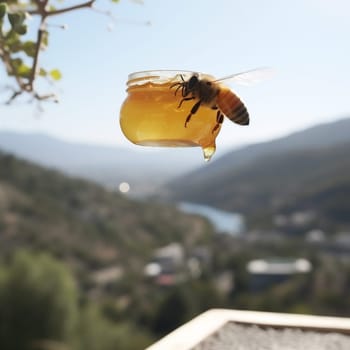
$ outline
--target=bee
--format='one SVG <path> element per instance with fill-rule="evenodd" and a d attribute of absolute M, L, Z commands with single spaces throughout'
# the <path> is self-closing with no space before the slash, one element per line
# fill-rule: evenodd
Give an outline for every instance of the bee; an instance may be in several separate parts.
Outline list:
<path fill-rule="evenodd" d="M 245 83 L 253 82 L 265 77 L 266 73 L 271 73 L 271 69 L 265 68 L 260 68 L 232 75 L 216 80 L 212 80 L 204 78 L 200 79 L 197 73 L 193 74 L 188 80 L 184 79 L 183 75 L 180 75 L 181 81 L 171 85 L 170 88 L 175 88 L 175 97 L 180 90 L 182 98 L 178 106 L 179 109 L 185 101 L 198 100 L 192 107 L 185 121 L 185 128 L 192 117 L 198 110 L 201 106 L 206 106 L 217 111 L 216 118 L 216 124 L 212 131 L 214 133 L 223 122 L 225 116 L 231 121 L 241 125 L 249 125 L 249 114 L 245 105 L 235 93 L 228 88 L 221 85 L 220 82 L 230 80 L 234 80 L 238 82 Z"/>

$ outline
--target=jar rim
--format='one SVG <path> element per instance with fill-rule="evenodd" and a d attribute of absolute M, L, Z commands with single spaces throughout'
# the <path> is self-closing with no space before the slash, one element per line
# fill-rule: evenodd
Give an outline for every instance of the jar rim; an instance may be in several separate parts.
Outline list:
<path fill-rule="evenodd" d="M 129 80 L 132 80 L 145 77 L 144 78 L 163 75 L 161 76 L 168 76 L 170 77 L 175 76 L 178 74 L 195 74 L 196 72 L 188 70 L 165 69 L 154 69 L 156 70 L 151 70 L 137 71 L 129 74 L 128 77 Z"/>
<path fill-rule="evenodd" d="M 161 83 L 167 82 L 172 80 L 176 80 L 176 78 L 180 79 L 180 75 L 186 78 L 190 77 L 194 74 L 198 74 L 202 79 L 203 77 L 210 78 L 215 78 L 212 76 L 204 73 L 187 70 L 165 69 L 159 69 L 157 70 L 149 70 L 133 72 L 128 75 L 128 80 L 127 85 L 142 84 L 146 82 Z"/>

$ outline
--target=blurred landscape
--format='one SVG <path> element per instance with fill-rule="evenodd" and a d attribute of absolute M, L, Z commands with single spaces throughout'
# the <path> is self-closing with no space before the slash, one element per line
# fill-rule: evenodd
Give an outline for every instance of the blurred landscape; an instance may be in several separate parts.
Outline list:
<path fill-rule="evenodd" d="M 246 147 L 230 152 L 209 164 L 205 171 L 199 169 L 169 183 L 167 187 L 169 199 L 182 200 L 207 204 L 227 210 L 239 212 L 247 216 L 251 228 L 286 226 L 290 223 L 289 218 L 298 214 L 305 217 L 305 225 L 331 231 L 349 228 L 350 220 L 350 206 L 348 202 L 350 187 L 349 177 L 350 173 L 350 160 L 348 156 L 350 148 L 350 119 L 343 119 L 333 123 L 324 124 L 292 134 L 287 137 Z M 301 234 L 305 228 L 303 224 L 301 226 Z"/>
<path fill-rule="evenodd" d="M 198 314 L 210 308 L 218 307 L 341 316 L 350 316 L 350 164 L 350 119 L 343 119 L 333 123 L 319 125 L 282 138 L 234 150 L 204 165 L 200 152 L 187 155 L 183 150 L 138 153 L 120 149 L 67 143 L 47 136 L 0 132 L 0 347 L 6 349 L 115 349 L 116 344 L 122 349 L 141 349 Z M 231 229 L 216 224 L 215 220 L 231 223 L 229 215 L 240 216 L 239 226 Z M 117 188 L 122 181 L 132 184 L 130 193 L 123 194 Z M 24 336 L 16 338 L 16 331 Z"/>

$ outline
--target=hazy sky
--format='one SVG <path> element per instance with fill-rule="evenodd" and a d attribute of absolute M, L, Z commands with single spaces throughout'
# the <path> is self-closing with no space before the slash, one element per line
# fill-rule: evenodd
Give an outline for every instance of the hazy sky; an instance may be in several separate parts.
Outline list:
<path fill-rule="evenodd" d="M 125 86 L 128 74 L 135 71 L 154 69 L 174 69 L 206 72 L 218 77 L 262 66 L 274 67 L 276 74 L 272 79 L 251 87 L 231 85 L 245 103 L 251 116 L 251 126 L 242 128 L 226 120 L 217 141 L 218 149 L 236 146 L 261 140 L 269 139 L 322 122 L 332 121 L 350 115 L 350 0 L 296 0 L 292 1 L 270 0 L 197 0 L 145 0 L 143 6 L 136 1 L 121 0 L 118 5 L 100 0 L 95 3 L 99 9 L 111 9 L 118 19 L 112 31 L 106 30 L 111 21 L 108 17 L 89 10 L 71 13 L 59 18 L 52 18 L 51 24 L 68 24 L 68 31 L 52 28 L 49 49 L 40 57 L 47 68 L 60 68 L 64 77 L 58 85 L 61 101 L 58 105 L 44 104 L 45 112 L 38 118 L 34 116 L 34 105 L 0 106 L 0 130 L 40 131 L 69 140 L 118 145 L 138 148 L 125 139 L 119 128 L 119 109 L 126 95 Z M 7 82 L 1 66 L 0 73 L 0 86 Z M 151 26 L 144 25 L 148 21 L 152 22 Z M 65 1 L 67 5 L 77 1 Z"/>

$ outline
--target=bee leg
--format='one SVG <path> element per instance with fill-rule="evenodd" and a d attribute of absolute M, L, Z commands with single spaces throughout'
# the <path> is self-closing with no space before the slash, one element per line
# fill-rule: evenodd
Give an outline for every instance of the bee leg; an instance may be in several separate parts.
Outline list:
<path fill-rule="evenodd" d="M 186 101 L 195 99 L 195 97 L 190 97 L 186 98 L 183 98 L 180 102 L 178 106 L 178 108 L 180 108 L 183 102 Z"/>
<path fill-rule="evenodd" d="M 215 126 L 212 131 L 213 134 L 219 127 L 223 122 L 224 118 L 224 116 L 220 111 L 219 109 L 216 116 L 216 118 L 217 124 Z"/>
<path fill-rule="evenodd" d="M 180 86 L 180 88 L 183 84 L 184 83 L 177 82 L 173 84 L 168 88 L 170 89 L 174 88 L 176 86 Z"/>
<path fill-rule="evenodd" d="M 202 101 L 200 99 L 192 108 L 190 113 L 187 117 L 185 123 L 185 125 L 183 126 L 187 127 L 187 125 L 190 120 L 192 116 L 192 115 L 196 113 L 200 106 Z"/>
<path fill-rule="evenodd" d="M 171 89 L 176 86 L 178 87 L 175 89 L 174 95 L 176 96 L 178 91 L 182 88 L 182 85 L 179 83 L 174 84 L 176 85 L 171 85 L 170 88 Z"/>
<path fill-rule="evenodd" d="M 220 124 L 222 124 L 224 119 L 224 115 L 220 112 L 222 111 L 218 111 L 217 113 L 216 120 L 217 118 L 217 123 Z"/>
<path fill-rule="evenodd" d="M 178 82 L 173 84 L 170 87 L 171 90 L 172 88 L 176 87 L 174 94 L 176 96 L 179 90 L 182 89 L 182 92 L 184 88 L 183 83 Z M 183 96 L 183 91 L 182 94 Z"/>
<path fill-rule="evenodd" d="M 175 97 L 176 96 L 178 91 L 180 90 L 178 89 L 184 89 L 184 87 L 179 83 L 180 84 L 176 89 L 174 93 Z M 182 94 L 183 96 L 183 93 Z"/>
<path fill-rule="evenodd" d="M 185 81 L 182 74 L 180 74 L 180 79 L 181 77 L 182 82 L 177 82 L 171 85 L 170 88 L 171 89 L 177 86 L 177 87 L 174 94 L 176 96 L 179 89 L 182 89 L 182 95 L 184 98 L 184 89 L 185 89 L 184 85 Z"/>

